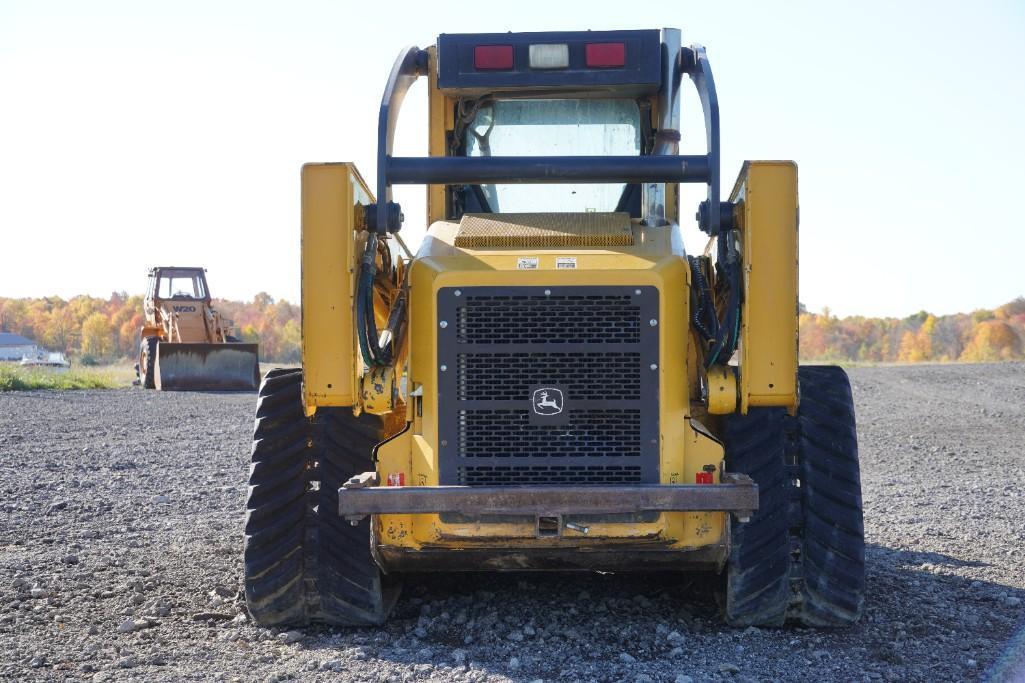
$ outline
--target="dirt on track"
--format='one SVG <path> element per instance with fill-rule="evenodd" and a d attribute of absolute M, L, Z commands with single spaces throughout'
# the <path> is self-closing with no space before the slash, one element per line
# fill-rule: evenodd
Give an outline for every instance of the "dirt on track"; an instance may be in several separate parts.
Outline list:
<path fill-rule="evenodd" d="M 391 621 L 383 628 L 268 631 L 248 623 L 241 597 L 241 532 L 255 396 L 157 392 L 138 390 L 0 393 L 0 679 L 87 680 L 626 681 L 862 681 L 1025 680 L 1025 364 L 857 368 L 850 371 L 858 413 L 867 542 L 868 594 L 865 617 L 858 626 L 841 631 L 734 629 L 724 626 L 715 608 L 715 577 L 697 575 L 493 574 L 409 577 Z"/>

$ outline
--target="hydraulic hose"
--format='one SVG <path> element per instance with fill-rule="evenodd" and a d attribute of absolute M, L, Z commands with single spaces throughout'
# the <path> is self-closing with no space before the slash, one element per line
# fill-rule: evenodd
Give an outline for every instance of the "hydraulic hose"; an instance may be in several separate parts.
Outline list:
<path fill-rule="evenodd" d="M 378 274 L 377 255 L 381 246 L 377 234 L 368 231 L 366 246 L 360 260 L 355 299 L 356 305 L 356 328 L 358 342 L 362 359 L 368 367 L 384 367 L 394 364 L 396 350 L 402 347 L 406 325 L 407 291 L 406 272 L 398 295 L 389 312 L 387 327 L 379 333 L 374 312 L 374 284 Z"/>
<path fill-rule="evenodd" d="M 710 342 L 718 337 L 719 329 L 719 322 L 716 316 L 715 309 L 710 287 L 702 265 L 702 260 L 697 257 L 688 257 L 694 284 L 692 291 L 692 324 L 706 342 Z"/>
<path fill-rule="evenodd" d="M 728 288 L 727 303 L 723 315 L 723 319 L 719 324 L 715 343 L 705 362 L 706 368 L 712 366 L 722 357 L 726 363 L 737 348 L 739 336 L 741 293 L 739 267 L 739 255 L 730 236 L 728 234 L 719 236 L 717 266 L 724 272 Z"/>

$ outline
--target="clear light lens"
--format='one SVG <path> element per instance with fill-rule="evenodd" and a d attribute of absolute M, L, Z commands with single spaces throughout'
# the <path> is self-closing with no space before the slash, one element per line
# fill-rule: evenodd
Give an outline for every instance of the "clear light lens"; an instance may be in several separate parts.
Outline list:
<path fill-rule="evenodd" d="M 569 64 L 569 53 L 567 44 L 533 44 L 529 46 L 529 66 L 533 69 L 559 69 L 568 68 Z"/>

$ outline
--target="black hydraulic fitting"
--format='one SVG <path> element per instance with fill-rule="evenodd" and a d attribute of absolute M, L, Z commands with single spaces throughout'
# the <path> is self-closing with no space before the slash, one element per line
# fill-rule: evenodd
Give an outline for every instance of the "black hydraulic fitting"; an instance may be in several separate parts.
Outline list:
<path fill-rule="evenodd" d="M 726 201 L 719 204 L 720 220 L 719 233 L 724 233 L 736 228 L 736 224 L 734 212 L 736 205 L 731 202 Z M 708 200 L 700 202 L 698 211 L 695 216 L 701 230 L 708 233 L 710 229 L 709 204 Z"/>
<path fill-rule="evenodd" d="M 386 207 L 387 220 L 385 226 L 381 227 L 378 226 L 378 205 L 374 204 L 367 207 L 365 216 L 367 229 L 382 236 L 387 233 L 393 233 L 399 231 L 404 220 L 404 216 L 401 210 L 401 206 L 395 202 L 387 202 Z"/>

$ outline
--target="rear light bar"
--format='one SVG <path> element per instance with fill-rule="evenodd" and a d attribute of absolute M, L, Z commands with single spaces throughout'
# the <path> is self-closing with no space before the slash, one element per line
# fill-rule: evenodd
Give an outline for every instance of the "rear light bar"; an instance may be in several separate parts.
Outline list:
<path fill-rule="evenodd" d="M 591 68 L 617 68 L 625 66 L 625 44 L 621 42 L 614 43 L 591 43 L 586 45 L 585 50 L 585 55 L 586 65 Z"/>
<path fill-rule="evenodd" d="M 478 70 L 512 70 L 514 63 L 512 45 L 483 45 L 474 47 L 474 67 Z"/>
<path fill-rule="evenodd" d="M 438 37 L 437 52 L 438 87 L 450 96 L 471 97 L 522 89 L 529 90 L 541 88 L 615 91 L 626 97 L 654 94 L 661 85 L 661 43 L 659 30 L 627 30 L 623 31 L 578 31 L 471 34 L 443 34 Z"/>
<path fill-rule="evenodd" d="M 570 67 L 569 44 L 530 44 L 528 52 L 528 64 L 531 69 L 564 69 Z M 585 45 L 585 63 L 588 68 L 623 68 L 626 62 L 626 44 L 621 42 L 611 43 L 589 43 Z M 512 45 L 480 45 L 474 47 L 474 68 L 481 71 L 510 70 L 514 69 L 514 50 Z"/>

